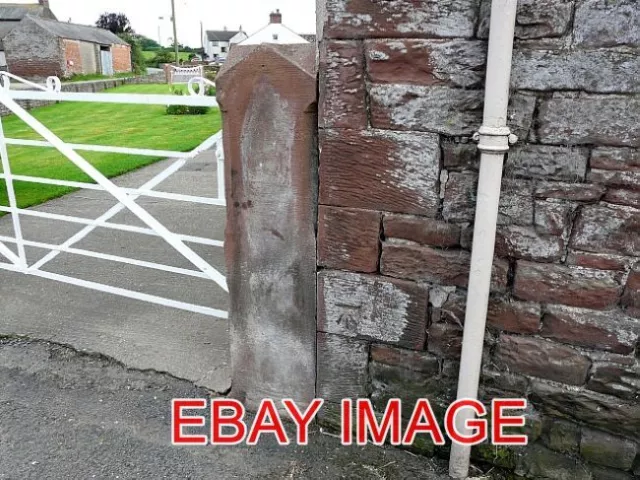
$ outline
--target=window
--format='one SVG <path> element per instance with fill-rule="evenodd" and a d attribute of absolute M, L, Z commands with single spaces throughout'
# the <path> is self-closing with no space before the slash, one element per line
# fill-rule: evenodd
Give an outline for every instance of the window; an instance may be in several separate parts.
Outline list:
<path fill-rule="evenodd" d="M 278 34 L 273 34 L 273 40 L 278 40 Z"/>
<path fill-rule="evenodd" d="M 227 47 L 221 47 L 221 51 L 222 53 L 226 53 L 227 51 Z"/>

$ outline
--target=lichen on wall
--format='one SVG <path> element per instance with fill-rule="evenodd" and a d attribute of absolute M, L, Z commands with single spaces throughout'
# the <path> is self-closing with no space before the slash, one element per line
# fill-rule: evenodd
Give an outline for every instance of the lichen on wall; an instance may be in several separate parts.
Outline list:
<path fill-rule="evenodd" d="M 531 404 L 531 424 L 540 426 L 529 447 L 492 453 L 487 449 L 475 451 L 475 460 L 506 468 L 526 478 L 629 478 L 640 473 L 640 364 L 638 358 L 640 333 L 640 13 L 634 0 L 521 0 L 518 7 L 508 125 L 520 138 L 505 160 L 481 389 L 483 401 L 496 396 L 526 396 Z M 382 401 L 392 392 L 409 401 L 416 392 L 445 402 L 455 396 L 478 179 L 479 155 L 471 137 L 482 123 L 486 50 L 491 0 L 408 1 L 322 0 L 324 38 L 320 43 L 320 203 L 325 212 L 318 234 L 320 279 L 318 325 L 323 345 L 340 346 L 319 350 L 318 392 L 349 383 L 351 391 Z M 401 283 L 403 303 L 426 306 L 420 315 L 398 309 L 370 286 Z M 427 379 L 396 359 L 412 355 L 438 362 Z M 410 155 L 401 155 L 402 147 L 426 135 L 434 136 L 440 154 L 412 149 Z M 416 209 L 417 201 L 403 202 L 424 189 L 434 193 L 432 208 Z M 351 347 L 358 360 L 343 378 L 340 367 Z M 356 307 L 330 287 L 347 281 Z M 410 319 L 411 329 L 398 340 L 398 318 Z M 380 330 L 384 316 L 371 314 L 387 308 L 394 314 L 386 329 Z M 563 440 L 555 427 L 561 422 L 566 434 Z M 446 450 L 427 448 L 423 452 L 446 454 Z"/>

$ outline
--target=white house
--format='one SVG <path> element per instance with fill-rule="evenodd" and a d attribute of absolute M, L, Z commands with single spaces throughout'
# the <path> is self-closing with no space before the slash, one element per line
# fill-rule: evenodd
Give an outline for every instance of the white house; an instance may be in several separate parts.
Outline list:
<path fill-rule="evenodd" d="M 282 23 L 282 15 L 279 10 L 277 10 L 270 14 L 270 22 L 268 25 L 246 39 L 239 43 L 239 45 L 251 45 L 267 43 L 286 44 L 300 44 L 309 43 L 308 41 L 284 25 Z"/>
<path fill-rule="evenodd" d="M 204 42 L 206 58 L 215 59 L 221 57 L 226 58 L 232 45 L 238 44 L 248 38 L 247 34 L 242 30 L 242 26 L 238 31 L 230 31 L 226 29 L 219 31 L 206 31 Z"/>

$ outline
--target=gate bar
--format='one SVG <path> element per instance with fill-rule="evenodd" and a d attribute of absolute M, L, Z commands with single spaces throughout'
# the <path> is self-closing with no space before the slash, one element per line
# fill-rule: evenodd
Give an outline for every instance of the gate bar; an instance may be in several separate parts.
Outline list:
<path fill-rule="evenodd" d="M 101 253 L 83 249 L 79 249 L 65 246 L 27 240 L 23 240 L 24 245 L 35 248 L 88 257 L 97 259 L 110 261 L 146 268 L 210 280 L 207 274 L 199 271 L 186 269 L 167 265 L 114 255 Z M 4 236 L 0 236 L 0 241 L 11 243 L 16 243 L 16 239 Z"/>
<path fill-rule="evenodd" d="M 54 220 L 58 220 L 70 223 L 75 223 L 85 225 L 89 227 L 101 227 L 116 230 L 147 235 L 157 237 L 163 237 L 157 232 L 148 228 L 131 225 L 107 222 L 101 218 L 94 220 L 81 217 L 70 216 L 28 209 L 17 209 L 17 213 L 21 215 Z M 179 234 L 170 232 L 175 236 L 181 240 L 186 242 L 217 247 L 224 247 L 223 241 L 209 239 L 202 237 Z M 0 212 L 5 212 L 10 213 L 11 209 L 8 207 L 0 206 Z"/>
<path fill-rule="evenodd" d="M 4 141 L 4 131 L 1 119 L 0 120 L 0 155 L 3 172 L 3 177 L 5 181 L 12 219 L 18 254 L 18 260 L 17 265 L 23 268 L 27 268 L 27 261 L 23 241 L 22 231 L 18 211 L 18 206 L 15 193 L 11 168 L 6 144 Z"/>
<path fill-rule="evenodd" d="M 172 106 L 172 105 L 189 106 L 218 107 L 218 103 L 214 97 L 206 96 L 170 95 L 146 94 L 102 93 L 98 95 L 94 93 L 61 92 L 20 90 L 3 90 L 2 95 L 11 99 L 18 100 L 53 101 L 67 101 L 76 102 L 130 104 Z"/>
<path fill-rule="evenodd" d="M 96 145 L 78 144 L 66 144 L 74 150 L 127 154 L 141 156 L 161 157 L 172 158 L 193 158 L 192 152 L 183 152 L 164 150 L 160 150 L 136 148 Z M 51 143 L 43 141 L 7 138 L 5 140 L 6 144 L 11 145 L 28 146 L 48 148 L 55 148 Z"/>
<path fill-rule="evenodd" d="M 228 319 L 228 312 L 220 310 L 187 303 L 168 299 L 157 296 L 124 289 L 94 282 L 88 281 L 40 270 L 25 270 L 8 264 L 0 263 L 0 269 L 27 274 L 33 276 L 81 287 L 106 293 L 113 294 L 129 298 L 159 305 L 192 312 L 206 315 L 221 319 Z"/>
<path fill-rule="evenodd" d="M 209 197 L 203 197 L 179 194 L 168 192 L 158 192 L 146 189 L 126 188 L 122 188 L 126 193 L 137 197 L 144 196 L 162 199 L 180 201 L 216 206 L 225 206 L 225 200 Z M 19 175 L 14 175 L 12 180 L 17 181 L 44 184 L 99 191 L 106 191 L 103 187 L 97 184 L 82 182 L 69 181 L 39 177 L 35 177 Z M 6 178 L 4 174 L 0 173 L 0 179 Z"/>

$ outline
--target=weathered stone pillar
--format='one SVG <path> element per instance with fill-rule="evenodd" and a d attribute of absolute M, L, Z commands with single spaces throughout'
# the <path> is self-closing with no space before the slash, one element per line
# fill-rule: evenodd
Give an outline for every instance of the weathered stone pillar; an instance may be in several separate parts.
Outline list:
<path fill-rule="evenodd" d="M 304 405 L 315 397 L 316 290 L 315 271 L 315 243 L 317 148 L 316 136 L 317 128 L 315 50 L 314 45 L 260 46 L 235 47 L 217 78 L 218 97 L 223 117 L 227 212 L 226 243 L 225 250 L 230 297 L 232 382 L 232 395 L 242 400 L 249 409 L 256 407 L 263 398 L 291 398 Z"/>

